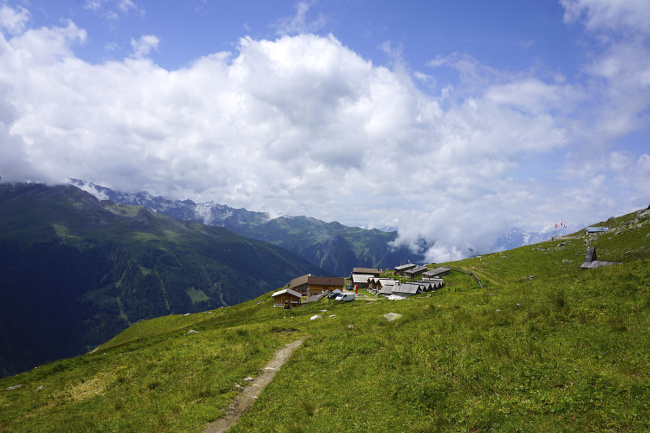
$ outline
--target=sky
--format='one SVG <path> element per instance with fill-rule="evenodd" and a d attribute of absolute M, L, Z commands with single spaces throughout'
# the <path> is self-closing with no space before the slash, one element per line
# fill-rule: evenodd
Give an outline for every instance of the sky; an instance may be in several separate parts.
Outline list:
<path fill-rule="evenodd" d="M 127 192 L 145 191 L 170 198 L 217 203 L 285 216 L 303 215 L 368 228 L 397 228 L 399 244 L 409 245 L 432 262 L 463 258 L 473 252 L 487 251 L 498 237 L 513 227 L 546 232 L 562 220 L 568 232 L 648 206 L 650 195 L 650 8 L 648 0 L 431 0 L 427 1 L 349 0 L 268 1 L 154 0 L 0 0 L 0 175 L 3 182 L 65 183 L 73 177 Z"/>

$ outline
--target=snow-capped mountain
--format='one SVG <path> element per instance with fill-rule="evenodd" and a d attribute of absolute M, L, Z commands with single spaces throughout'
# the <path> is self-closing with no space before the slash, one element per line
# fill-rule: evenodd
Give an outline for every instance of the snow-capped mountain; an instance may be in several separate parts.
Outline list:
<path fill-rule="evenodd" d="M 525 231 L 517 227 L 514 227 L 506 233 L 498 238 L 490 249 L 490 252 L 498 252 L 546 241 L 554 237 L 563 236 L 569 234 L 569 231 L 563 227 L 544 232 Z"/>
<path fill-rule="evenodd" d="M 228 206 L 212 202 L 196 203 L 191 200 L 172 200 L 159 196 L 154 196 L 147 192 L 139 192 L 134 194 L 121 192 L 89 182 L 77 179 L 72 179 L 71 184 L 94 195 L 101 200 L 110 200 L 116 203 L 132 205 L 142 205 L 155 212 L 162 213 L 182 220 L 199 222 L 209 225 L 221 226 L 234 230 L 244 224 L 259 224 L 269 220 L 269 215 L 265 213 L 232 208 Z"/>

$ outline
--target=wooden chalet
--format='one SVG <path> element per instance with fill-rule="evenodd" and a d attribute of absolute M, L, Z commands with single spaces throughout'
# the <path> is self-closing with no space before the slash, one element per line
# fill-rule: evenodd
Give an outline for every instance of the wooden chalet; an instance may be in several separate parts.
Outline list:
<path fill-rule="evenodd" d="M 353 274 L 351 275 L 352 281 L 352 285 L 355 286 L 355 284 L 359 288 L 368 288 L 369 286 L 369 280 L 374 279 L 373 275 L 369 274 Z"/>
<path fill-rule="evenodd" d="M 382 280 L 378 282 L 377 289 L 376 289 L 378 294 L 388 296 L 392 294 L 392 291 L 395 286 L 398 282 L 395 280 L 390 279 L 388 280 Z"/>
<path fill-rule="evenodd" d="M 425 266 L 417 266 L 415 267 L 404 271 L 404 275 L 408 278 L 412 279 L 420 275 L 421 275 L 429 269 Z"/>
<path fill-rule="evenodd" d="M 290 286 L 292 290 L 305 296 L 309 296 L 324 292 L 328 292 L 338 288 L 341 289 L 345 284 L 345 279 L 341 277 L 330 277 L 314 276 L 309 274 L 297 278 L 291 281 Z"/>
<path fill-rule="evenodd" d="M 377 268 L 367 268 L 357 267 L 359 268 L 354 267 L 351 276 L 357 274 L 363 274 L 370 275 L 374 277 L 379 277 L 380 273 L 381 274 L 382 270 Z"/>
<path fill-rule="evenodd" d="M 434 278 L 441 277 L 450 273 L 451 269 L 443 267 L 439 267 L 425 272 L 421 275 L 425 278 Z"/>
<path fill-rule="evenodd" d="M 404 275 L 404 272 L 417 266 L 417 265 L 412 263 L 408 263 L 408 264 L 398 266 L 394 268 L 394 275 Z"/>
<path fill-rule="evenodd" d="M 274 307 L 283 307 L 287 304 L 292 307 L 300 306 L 302 302 L 302 298 L 301 294 L 293 290 L 289 289 L 284 289 L 279 291 L 272 294 L 272 296 L 274 303 Z"/>

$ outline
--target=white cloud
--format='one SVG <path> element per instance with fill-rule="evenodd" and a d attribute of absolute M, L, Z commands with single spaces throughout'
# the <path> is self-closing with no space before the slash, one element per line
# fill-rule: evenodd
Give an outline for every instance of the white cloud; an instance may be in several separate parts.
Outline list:
<path fill-rule="evenodd" d="M 13 9 L 4 4 L 0 8 L 0 29 L 4 29 L 12 35 L 19 34 L 23 32 L 30 18 L 30 12 L 20 6 L 18 9 Z"/>
<path fill-rule="evenodd" d="M 94 11 L 99 13 L 105 17 L 113 20 L 118 19 L 120 14 L 125 15 L 135 14 L 140 15 L 144 15 L 145 11 L 144 7 L 131 0 L 85 0 L 83 8 Z"/>
<path fill-rule="evenodd" d="M 551 82 L 529 74 L 496 70 L 463 53 L 433 59 L 428 71 L 416 73 L 418 79 L 435 84 L 437 69 L 446 65 L 459 73 L 458 83 L 433 96 L 419 90 L 407 68 L 375 66 L 333 37 L 302 34 L 270 40 L 242 39 L 234 51 L 209 54 L 185 68 L 168 71 L 146 57 L 160 42 L 153 34 L 132 41 L 133 56 L 119 61 L 91 65 L 75 56 L 73 47 L 85 41 L 86 32 L 69 22 L 60 27 L 22 30 L 8 39 L 0 37 L 0 173 L 4 180 L 64 181 L 71 176 L 129 191 L 141 190 L 199 202 L 212 200 L 237 207 L 376 226 L 399 226 L 401 243 L 425 250 L 430 260 L 440 261 L 487 249 L 497 236 L 513 226 L 543 227 L 560 215 L 591 222 L 592 214 L 630 203 L 607 185 L 612 181 L 638 202 L 647 188 L 648 154 L 616 153 L 605 137 L 599 141 L 602 152 L 595 158 L 591 146 L 608 108 L 599 102 L 617 102 L 616 108 L 625 108 L 624 125 L 608 137 L 641 128 L 640 117 L 648 103 L 643 95 L 635 107 L 621 97 L 647 88 L 641 47 L 630 53 L 612 47 L 583 68 L 589 82 Z"/>
<path fill-rule="evenodd" d="M 133 57 L 140 58 L 148 56 L 151 51 L 158 49 L 159 39 L 154 35 L 143 35 L 137 40 L 132 38 L 130 42 L 133 50 Z"/>
<path fill-rule="evenodd" d="M 316 4 L 315 0 L 309 1 L 299 1 L 296 5 L 296 12 L 293 16 L 281 19 L 274 24 L 275 29 L 279 35 L 290 35 L 304 33 L 312 33 L 322 29 L 325 25 L 327 21 L 326 17 L 320 14 L 316 17 L 312 19 L 309 16 L 310 9 Z"/>
<path fill-rule="evenodd" d="M 559 0 L 565 10 L 564 18 L 566 22 L 584 21 L 587 28 L 591 30 L 613 30 L 625 32 L 636 32 L 640 31 L 646 33 L 650 32 L 650 2 L 643 0 Z"/>

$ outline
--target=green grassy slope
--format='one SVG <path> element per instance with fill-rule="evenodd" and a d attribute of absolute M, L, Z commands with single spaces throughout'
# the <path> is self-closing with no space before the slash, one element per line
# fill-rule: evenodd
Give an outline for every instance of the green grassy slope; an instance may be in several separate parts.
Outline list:
<path fill-rule="evenodd" d="M 201 432 L 206 423 L 220 417 L 246 376 L 256 376 L 275 350 L 291 340 L 306 336 L 306 340 L 231 432 L 326 432 L 359 431 L 441 432 L 522 431 L 638 432 L 650 430 L 650 214 L 637 212 L 613 220 L 611 232 L 588 237 L 581 233 L 544 243 L 454 263 L 458 267 L 475 270 L 486 288 L 470 287 L 471 279 L 450 275 L 448 279 L 457 283 L 434 295 L 399 301 L 358 301 L 342 305 L 327 300 L 292 310 L 274 309 L 269 295 L 233 307 L 185 316 L 170 316 L 136 324 L 91 354 L 46 365 L 20 375 L 0 380 L 0 431 L 73 431 Z M 587 244 L 596 246 L 599 259 L 625 262 L 620 265 L 580 271 Z M 403 316 L 391 323 L 382 316 L 391 311 Z M 315 313 L 324 318 L 310 320 Z"/>

